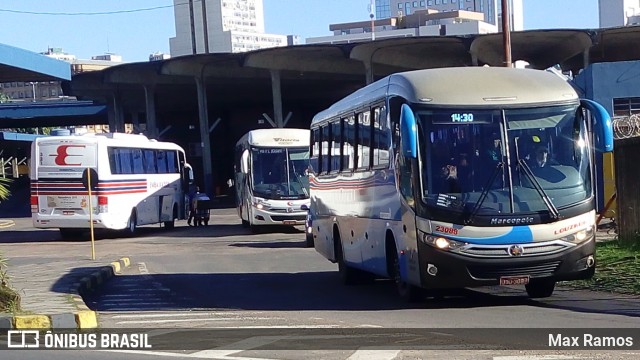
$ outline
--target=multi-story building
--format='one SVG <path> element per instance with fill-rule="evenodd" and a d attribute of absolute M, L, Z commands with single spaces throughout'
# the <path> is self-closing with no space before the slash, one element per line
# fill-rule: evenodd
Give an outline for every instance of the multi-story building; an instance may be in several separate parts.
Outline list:
<path fill-rule="evenodd" d="M 494 25 L 501 29 L 501 0 L 375 0 L 376 19 L 380 19 L 404 15 L 404 16 L 413 14 L 416 10 L 433 9 L 443 12 L 447 12 L 461 10 L 473 12 L 479 12 L 484 14 L 484 22 Z M 518 31 L 524 29 L 523 10 L 522 0 L 509 0 L 510 20 L 510 26 L 511 30 Z"/>
<path fill-rule="evenodd" d="M 170 39 L 170 52 L 171 56 L 207 53 L 215 53 L 242 52 L 266 48 L 290 45 L 286 35 L 266 34 L 264 30 L 264 23 L 263 4 L 262 0 L 174 0 L 174 11 L 176 36 Z"/>
<path fill-rule="evenodd" d="M 640 0 L 599 0 L 599 24 L 600 28 L 604 28 L 635 25 L 640 25 Z"/>
<path fill-rule="evenodd" d="M 149 61 L 160 61 L 170 59 L 171 57 L 170 55 L 162 52 L 155 52 L 149 55 Z"/>
<path fill-rule="evenodd" d="M 332 43 L 332 44 L 362 42 L 378 39 L 397 37 L 456 35 L 481 34 L 498 32 L 498 28 L 494 25 L 483 21 L 484 17 L 482 13 L 459 10 L 447 12 L 440 12 L 429 9 L 423 9 L 406 16 L 396 16 L 373 21 L 373 35 L 372 33 L 372 21 L 365 21 L 330 25 L 330 30 L 333 31 L 333 36 L 317 37 L 306 39 L 307 44 Z"/>

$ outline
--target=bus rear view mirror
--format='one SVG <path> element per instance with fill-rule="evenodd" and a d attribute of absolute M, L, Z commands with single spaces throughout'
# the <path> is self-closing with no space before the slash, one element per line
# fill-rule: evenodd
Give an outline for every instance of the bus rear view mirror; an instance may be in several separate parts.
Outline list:
<path fill-rule="evenodd" d="M 594 101 L 587 99 L 581 99 L 581 106 L 590 111 L 592 116 L 595 121 L 592 122 L 594 130 L 597 134 L 596 139 L 596 149 L 600 151 L 607 152 L 613 151 L 613 144 L 614 142 L 610 116 L 604 107 Z"/>
<path fill-rule="evenodd" d="M 240 163 L 241 171 L 243 174 L 247 174 L 248 173 L 249 163 L 249 150 L 245 150 L 242 154 Z"/>
<path fill-rule="evenodd" d="M 403 104 L 401 108 L 400 119 L 401 145 L 403 155 L 409 158 L 417 158 L 417 126 L 415 117 L 413 111 L 407 104 Z"/>

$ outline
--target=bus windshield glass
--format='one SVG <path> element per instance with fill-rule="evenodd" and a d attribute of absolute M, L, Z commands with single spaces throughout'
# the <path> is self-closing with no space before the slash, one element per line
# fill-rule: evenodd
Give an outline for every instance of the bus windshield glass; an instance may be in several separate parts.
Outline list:
<path fill-rule="evenodd" d="M 448 109 L 416 108 L 420 129 L 420 158 L 422 199 L 432 213 L 445 214 L 450 213 L 452 217 L 464 217 L 468 219 L 476 215 L 487 215 L 548 212 L 553 213 L 584 201 L 591 195 L 590 159 L 586 123 L 578 113 L 577 105 L 565 105 L 519 109 Z"/>
<path fill-rule="evenodd" d="M 267 199 L 301 199 L 308 198 L 309 180 L 308 181 L 307 171 L 309 163 L 309 152 L 308 148 L 262 148 L 254 147 L 251 152 L 252 160 L 251 158 L 253 178 L 253 191 L 255 195 Z"/>

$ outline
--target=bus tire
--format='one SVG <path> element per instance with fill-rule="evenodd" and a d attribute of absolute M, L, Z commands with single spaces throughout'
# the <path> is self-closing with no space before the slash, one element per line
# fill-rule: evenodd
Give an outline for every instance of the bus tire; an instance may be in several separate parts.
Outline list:
<path fill-rule="evenodd" d="M 308 248 L 313 248 L 314 246 L 314 239 L 312 234 L 306 233 L 306 235 L 305 246 Z"/>
<path fill-rule="evenodd" d="M 134 207 L 130 216 L 127 227 L 127 234 L 131 236 L 132 235 L 134 235 L 137 229 L 137 217 L 135 208 Z"/>
<path fill-rule="evenodd" d="M 169 221 L 165 221 L 164 224 L 165 229 L 169 230 L 174 229 L 175 225 L 175 220 L 177 217 L 177 207 L 174 205 L 172 217 L 173 218 Z"/>
<path fill-rule="evenodd" d="M 245 228 L 249 228 L 249 226 L 250 226 L 248 221 L 244 220 L 242 220 L 242 227 Z"/>
<path fill-rule="evenodd" d="M 400 264 L 399 256 L 396 248 L 394 238 L 388 238 L 387 241 L 387 254 L 386 252 L 387 260 L 388 272 L 395 284 L 396 290 L 400 298 L 406 302 L 416 302 L 422 299 L 422 289 L 406 282 L 401 279 Z"/>
<path fill-rule="evenodd" d="M 555 287 L 556 282 L 551 280 L 532 280 L 530 283 L 525 285 L 525 288 L 529 297 L 532 298 L 545 298 L 549 297 L 553 294 Z"/>
<path fill-rule="evenodd" d="M 341 281 L 344 285 L 354 285 L 359 283 L 359 271 L 349 266 L 344 262 L 344 258 L 343 253 L 340 235 L 338 229 L 334 228 L 333 240 L 334 244 L 334 248 L 336 261 L 338 265 L 338 270 Z"/>

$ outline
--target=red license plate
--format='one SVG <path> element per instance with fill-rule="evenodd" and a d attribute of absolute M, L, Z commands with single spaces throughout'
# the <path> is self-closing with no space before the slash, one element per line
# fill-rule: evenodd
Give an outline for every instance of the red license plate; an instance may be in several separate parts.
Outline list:
<path fill-rule="evenodd" d="M 500 277 L 499 281 L 501 286 L 510 285 L 525 285 L 529 283 L 530 276 L 510 276 L 508 277 Z"/>
<path fill-rule="evenodd" d="M 284 220 L 283 223 L 285 225 L 295 225 L 296 223 L 296 221 L 292 220 Z"/>

